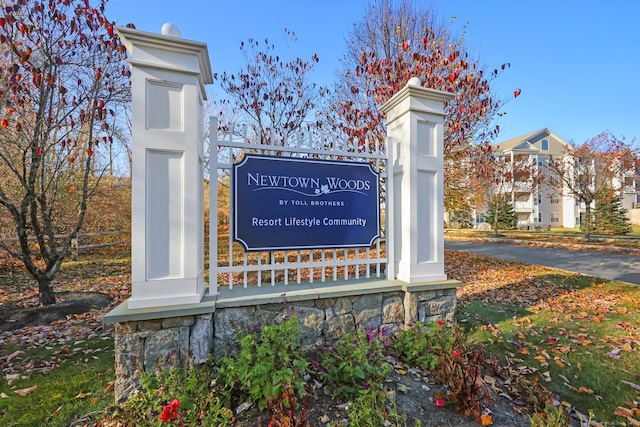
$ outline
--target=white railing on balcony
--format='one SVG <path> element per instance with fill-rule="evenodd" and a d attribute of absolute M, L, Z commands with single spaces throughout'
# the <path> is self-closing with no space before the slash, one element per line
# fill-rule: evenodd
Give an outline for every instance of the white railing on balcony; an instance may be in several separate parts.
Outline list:
<path fill-rule="evenodd" d="M 531 211 L 533 208 L 533 203 L 530 201 L 515 201 L 514 204 L 514 209 L 519 211 L 526 210 Z"/>

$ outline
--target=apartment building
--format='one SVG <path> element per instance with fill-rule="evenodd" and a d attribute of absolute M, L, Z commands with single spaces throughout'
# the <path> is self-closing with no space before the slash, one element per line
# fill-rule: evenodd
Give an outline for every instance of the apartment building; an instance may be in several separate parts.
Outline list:
<path fill-rule="evenodd" d="M 557 227 L 574 228 L 579 226 L 584 217 L 585 209 L 584 203 L 580 203 L 573 197 L 563 192 L 558 183 L 554 183 L 552 178 L 545 167 L 552 157 L 556 158 L 562 156 L 571 150 L 571 145 L 548 128 L 544 128 L 503 142 L 494 146 L 494 153 L 500 155 L 507 161 L 513 162 L 524 157 L 534 164 L 545 178 L 543 184 L 534 186 L 516 185 L 511 189 L 511 197 L 518 220 L 519 226 L 546 225 Z M 621 196 L 623 205 L 627 210 L 635 209 L 640 201 L 637 183 L 638 177 L 631 171 L 612 182 L 613 188 L 617 190 Z"/>

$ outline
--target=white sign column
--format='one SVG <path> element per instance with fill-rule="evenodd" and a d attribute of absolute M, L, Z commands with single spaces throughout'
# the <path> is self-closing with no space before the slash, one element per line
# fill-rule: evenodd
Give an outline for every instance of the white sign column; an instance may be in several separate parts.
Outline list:
<path fill-rule="evenodd" d="M 382 106 L 381 111 L 386 113 L 389 157 L 389 171 L 390 181 L 388 199 L 389 210 L 388 217 L 389 228 L 387 246 L 389 261 L 389 278 L 409 283 L 419 283 L 446 280 L 444 269 L 444 217 L 443 152 L 444 145 L 443 128 L 445 103 L 453 98 L 453 94 L 421 87 L 419 79 L 413 77 L 409 83 Z"/>
<path fill-rule="evenodd" d="M 176 27 L 165 24 L 162 35 L 125 28 L 117 28 L 118 33 L 129 53 L 129 65 L 132 71 L 132 295 L 128 302 L 129 309 L 165 306 L 200 302 L 205 290 L 204 277 L 204 266 L 203 129 L 203 104 L 206 99 L 205 85 L 213 82 L 206 44 L 182 39 Z"/>

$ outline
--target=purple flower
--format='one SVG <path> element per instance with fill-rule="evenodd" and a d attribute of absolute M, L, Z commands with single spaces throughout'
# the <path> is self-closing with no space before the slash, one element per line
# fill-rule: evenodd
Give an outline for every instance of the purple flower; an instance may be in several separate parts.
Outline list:
<path fill-rule="evenodd" d="M 366 330 L 367 338 L 369 343 L 373 342 L 374 338 L 374 336 L 373 332 L 374 332 L 373 328 L 369 327 L 368 327 L 364 330 Z"/>
<path fill-rule="evenodd" d="M 256 322 L 253 323 L 251 327 L 251 330 L 255 332 L 256 331 L 260 330 L 262 325 L 261 324 L 261 323 L 256 321 Z"/>

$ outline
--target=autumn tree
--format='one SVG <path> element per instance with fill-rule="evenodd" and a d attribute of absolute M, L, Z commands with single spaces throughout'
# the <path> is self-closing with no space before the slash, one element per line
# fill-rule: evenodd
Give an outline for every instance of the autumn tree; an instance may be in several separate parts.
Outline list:
<path fill-rule="evenodd" d="M 450 92 L 455 95 L 455 99 L 447 103 L 444 133 L 445 179 L 446 210 L 455 209 L 469 191 L 470 174 L 481 173 L 490 150 L 489 142 L 498 135 L 499 128 L 493 121 L 503 104 L 491 94 L 491 81 L 510 65 L 506 63 L 492 71 L 486 71 L 477 58 L 472 57 L 465 46 L 462 38 L 456 38 L 432 9 L 417 8 L 412 0 L 372 0 L 363 19 L 355 24 L 347 39 L 347 51 L 332 108 L 337 113 L 342 130 L 353 140 L 372 146 L 383 144 L 386 132 L 384 116 L 379 110 L 379 106 L 404 87 L 411 77 L 418 77 L 424 87 Z M 518 88 L 514 93 L 516 97 L 521 93 Z"/>
<path fill-rule="evenodd" d="M 116 108 L 128 96 L 128 72 L 124 62 L 125 50 L 114 33 L 113 25 L 104 16 L 105 1 L 73 0 L 29 1 L 28 0 L 4 1 L 0 14 L 0 174 L 0 208 L 4 217 L 10 219 L 18 244 L 1 243 L 2 248 L 23 262 L 27 270 L 37 280 L 41 305 L 48 305 L 56 302 L 52 281 L 62 262 L 71 252 L 71 244 L 82 227 L 88 203 L 99 181 L 100 171 L 96 170 L 95 153 L 112 142 L 110 125 Z"/>
<path fill-rule="evenodd" d="M 246 42 L 242 40 L 240 47 L 246 64 L 236 73 L 215 74 L 214 78 L 219 82 L 226 96 L 217 103 L 218 114 L 223 132 L 229 132 L 234 125 L 243 124 L 249 127 L 248 137 L 265 144 L 284 145 L 286 136 L 313 123 L 313 111 L 319 98 L 326 91 L 315 84 L 308 82 L 308 74 L 319 60 L 318 56 L 314 54 L 308 61 L 298 57 L 288 60 L 276 53 L 275 45 L 267 39 L 262 43 L 250 37 Z M 286 42 L 291 43 L 296 41 L 296 33 L 285 29 Z"/>
<path fill-rule="evenodd" d="M 586 239 L 590 239 L 592 220 L 592 208 L 599 194 L 606 194 L 612 190 L 619 190 L 626 172 L 639 170 L 638 149 L 634 146 L 635 140 L 628 144 L 624 138 L 619 138 L 606 131 L 580 145 L 572 143 L 561 156 L 551 158 L 547 166 L 549 178 L 547 182 L 555 194 L 571 197 L 575 200 L 584 204 L 585 210 L 583 233 Z"/>

